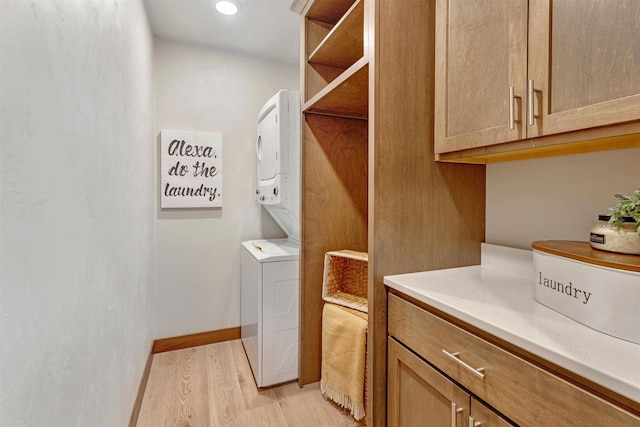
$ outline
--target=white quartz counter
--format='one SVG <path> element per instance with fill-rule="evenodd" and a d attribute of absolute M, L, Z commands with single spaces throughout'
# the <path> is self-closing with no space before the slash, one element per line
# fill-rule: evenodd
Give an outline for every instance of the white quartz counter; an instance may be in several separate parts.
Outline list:
<path fill-rule="evenodd" d="M 440 310 L 555 364 L 640 403 L 640 345 L 604 334 L 581 324 L 536 302 L 532 297 L 534 281 L 533 277 L 532 252 L 483 244 L 481 266 L 475 266 L 398 275 L 384 277 L 384 282 L 387 286 Z"/>

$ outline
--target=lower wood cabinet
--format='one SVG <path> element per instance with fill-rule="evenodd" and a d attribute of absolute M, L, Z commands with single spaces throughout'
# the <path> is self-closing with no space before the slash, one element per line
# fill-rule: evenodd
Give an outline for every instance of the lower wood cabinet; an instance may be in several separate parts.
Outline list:
<path fill-rule="evenodd" d="M 462 420 L 469 415 L 470 395 L 443 376 L 392 338 L 388 342 L 388 426 L 452 426 L 461 425 Z"/>
<path fill-rule="evenodd" d="M 552 365 L 541 367 L 530 363 L 515 354 L 445 320 L 441 317 L 395 295 L 388 295 L 388 426 L 463 426 L 476 427 L 517 425 L 567 427 L 579 425 L 640 427 L 640 417 L 593 394 L 576 383 L 570 383 L 554 374 Z"/>
<path fill-rule="evenodd" d="M 503 427 L 513 425 L 440 373 L 393 338 L 389 338 L 388 347 L 388 426 L 402 426 L 453 427 L 458 426 L 481 427 Z"/>

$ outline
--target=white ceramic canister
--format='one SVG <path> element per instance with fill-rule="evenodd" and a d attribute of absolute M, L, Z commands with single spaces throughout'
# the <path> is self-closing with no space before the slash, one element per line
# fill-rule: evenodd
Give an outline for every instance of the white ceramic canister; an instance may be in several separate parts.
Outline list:
<path fill-rule="evenodd" d="M 640 272 L 606 267 L 573 259 L 534 248 L 533 254 L 534 274 L 533 298 L 540 303 L 593 329 L 640 345 Z"/>

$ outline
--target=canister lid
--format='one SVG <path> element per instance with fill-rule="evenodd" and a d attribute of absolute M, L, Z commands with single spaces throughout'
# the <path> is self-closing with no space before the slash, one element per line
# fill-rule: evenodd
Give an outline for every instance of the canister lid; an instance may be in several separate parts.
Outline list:
<path fill-rule="evenodd" d="M 589 242 L 543 240 L 532 242 L 532 248 L 541 252 L 591 264 L 611 268 L 640 273 L 640 255 L 622 254 L 595 249 L 591 247 Z"/>

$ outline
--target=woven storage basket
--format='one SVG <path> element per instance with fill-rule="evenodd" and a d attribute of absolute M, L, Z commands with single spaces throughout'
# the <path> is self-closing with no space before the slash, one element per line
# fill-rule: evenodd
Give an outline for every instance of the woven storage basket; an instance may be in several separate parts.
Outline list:
<path fill-rule="evenodd" d="M 360 252 L 348 250 L 326 252 L 325 257 L 322 298 L 326 301 L 364 312 L 368 312 L 368 254 L 364 252 Z"/>

